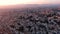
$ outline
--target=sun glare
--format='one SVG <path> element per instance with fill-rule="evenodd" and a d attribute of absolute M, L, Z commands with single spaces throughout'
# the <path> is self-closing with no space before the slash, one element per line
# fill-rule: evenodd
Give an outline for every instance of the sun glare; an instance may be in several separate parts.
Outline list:
<path fill-rule="evenodd" d="M 20 4 L 24 4 L 30 2 L 32 0 L 0 0 L 0 6 L 3 5 L 9 5 Z"/>
<path fill-rule="evenodd" d="M 11 5 L 22 4 L 45 4 L 52 3 L 50 4 L 54 3 L 59 3 L 60 1 L 54 0 L 0 0 L 0 6 Z M 56 1 L 57 1 L 58 2 L 56 2 Z"/>
<path fill-rule="evenodd" d="M 10 5 L 21 4 L 42 4 L 42 2 L 46 1 L 44 0 L 0 0 L 0 6 L 6 5 Z"/>

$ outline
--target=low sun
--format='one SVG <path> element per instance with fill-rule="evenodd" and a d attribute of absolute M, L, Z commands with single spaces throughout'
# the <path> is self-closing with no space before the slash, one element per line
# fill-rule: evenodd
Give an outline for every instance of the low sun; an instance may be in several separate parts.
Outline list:
<path fill-rule="evenodd" d="M 0 6 L 11 5 L 22 4 L 54 4 L 59 3 L 60 5 L 60 0 L 59 1 L 55 0 L 0 0 Z"/>
<path fill-rule="evenodd" d="M 29 2 L 33 0 L 0 0 L 0 6 L 3 5 L 9 5 L 20 4 L 24 4 Z"/>
<path fill-rule="evenodd" d="M 48 1 L 42 0 L 0 0 L 0 6 L 11 5 L 22 4 L 43 4 L 47 2 Z"/>

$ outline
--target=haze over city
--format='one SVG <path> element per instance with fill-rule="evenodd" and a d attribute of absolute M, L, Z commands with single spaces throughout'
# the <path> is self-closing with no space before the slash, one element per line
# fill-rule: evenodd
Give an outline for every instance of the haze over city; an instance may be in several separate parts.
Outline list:
<path fill-rule="evenodd" d="M 51 5 L 58 4 L 59 5 L 60 4 L 60 0 L 0 0 L 0 8 L 9 8 L 13 7 L 11 8 L 15 7 L 19 7 L 23 6 L 21 7 L 26 6 L 26 4 L 30 5 L 28 4 L 33 4 L 35 6 L 34 4 L 42 5 L 43 4 L 49 5 L 53 4 Z"/>

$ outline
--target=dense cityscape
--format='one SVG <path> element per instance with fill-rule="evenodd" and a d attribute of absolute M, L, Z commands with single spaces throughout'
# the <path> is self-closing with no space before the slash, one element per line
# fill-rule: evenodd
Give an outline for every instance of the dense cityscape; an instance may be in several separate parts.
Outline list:
<path fill-rule="evenodd" d="M 5 11 L 1 12 L 0 15 L 0 34 L 60 34 L 60 8 L 42 8 L 38 7 L 36 8 L 28 8 L 16 9 L 12 9 Z"/>

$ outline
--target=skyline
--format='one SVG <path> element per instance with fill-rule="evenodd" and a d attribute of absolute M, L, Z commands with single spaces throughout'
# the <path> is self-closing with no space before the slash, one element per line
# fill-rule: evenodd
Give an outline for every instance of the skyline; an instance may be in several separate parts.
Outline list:
<path fill-rule="evenodd" d="M 0 0 L 0 6 L 11 5 L 23 4 L 60 4 L 60 0 Z"/>

